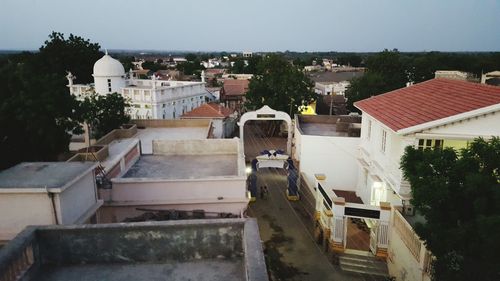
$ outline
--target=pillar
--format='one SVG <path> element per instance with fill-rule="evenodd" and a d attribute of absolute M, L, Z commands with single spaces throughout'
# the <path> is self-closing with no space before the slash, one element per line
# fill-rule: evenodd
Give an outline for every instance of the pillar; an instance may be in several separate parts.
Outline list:
<path fill-rule="evenodd" d="M 376 256 L 380 257 L 387 258 L 387 252 L 389 241 L 389 227 L 391 211 L 391 206 L 389 202 L 380 202 L 380 217 L 377 236 L 377 247 Z"/>
<path fill-rule="evenodd" d="M 345 210 L 345 199 L 342 197 L 333 198 L 333 206 L 332 213 L 333 211 L 332 225 L 332 229 L 330 247 L 331 251 L 336 252 L 344 252 L 345 248 L 344 246 L 345 234 L 345 216 L 344 218 Z"/>

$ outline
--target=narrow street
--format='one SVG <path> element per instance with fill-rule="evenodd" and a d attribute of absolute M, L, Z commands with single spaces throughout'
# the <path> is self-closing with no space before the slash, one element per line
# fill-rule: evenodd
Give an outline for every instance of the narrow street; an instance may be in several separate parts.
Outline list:
<path fill-rule="evenodd" d="M 259 196 L 255 202 L 249 204 L 248 215 L 258 219 L 259 228 L 266 258 L 267 266 L 271 276 L 271 280 L 317 281 L 324 280 L 377 280 L 369 276 L 341 271 L 339 267 L 328 260 L 327 255 L 319 245 L 315 243 L 313 236 L 313 224 L 310 213 L 311 207 L 311 198 L 304 198 L 300 201 L 293 202 L 286 199 L 287 180 L 285 171 L 281 169 L 268 168 L 257 171 L 257 187 L 267 186 L 269 192 L 262 200 Z M 273 149 L 280 148 L 285 143 L 287 139 L 273 138 L 266 138 L 256 132 L 257 128 L 251 126 L 245 128 L 245 151 L 254 153 L 264 149 Z"/>

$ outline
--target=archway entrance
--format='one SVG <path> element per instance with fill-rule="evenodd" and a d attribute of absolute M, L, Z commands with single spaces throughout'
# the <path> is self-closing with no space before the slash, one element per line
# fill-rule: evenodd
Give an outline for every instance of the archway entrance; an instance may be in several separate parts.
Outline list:
<path fill-rule="evenodd" d="M 275 188 L 279 186 L 283 187 L 282 183 L 278 185 L 278 178 L 282 179 L 284 175 L 287 180 L 285 184 L 287 187 L 286 194 L 289 200 L 298 200 L 298 193 L 297 186 L 298 172 L 289 154 L 291 151 L 292 122 L 290 116 L 284 112 L 274 110 L 267 106 L 265 106 L 255 111 L 246 113 L 242 116 L 238 124 L 240 128 L 240 138 L 244 152 L 247 165 L 249 181 L 248 189 L 252 197 L 252 201 L 258 198 L 263 198 L 262 190 L 267 190 L 269 184 Z M 266 185 L 266 181 L 274 181 Z"/>
<path fill-rule="evenodd" d="M 288 134 L 287 139 L 286 152 L 289 156 L 291 154 L 292 132 L 292 121 L 290 117 L 287 113 L 281 111 L 277 111 L 273 109 L 266 105 L 263 106 L 263 107 L 255 111 L 245 113 L 241 116 L 240 120 L 237 124 L 239 125 L 239 133 L 240 139 L 244 147 L 245 142 L 244 126 L 247 121 L 254 120 L 272 120 L 285 121 L 287 125 L 287 130 Z"/>

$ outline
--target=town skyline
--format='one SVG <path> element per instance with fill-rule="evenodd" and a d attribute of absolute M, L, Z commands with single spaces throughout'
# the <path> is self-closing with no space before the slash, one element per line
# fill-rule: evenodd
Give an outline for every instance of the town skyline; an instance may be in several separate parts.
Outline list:
<path fill-rule="evenodd" d="M 101 48 L 127 50 L 186 51 L 200 52 L 237 51 L 272 52 L 276 51 L 317 52 L 331 51 L 346 52 L 373 52 L 396 48 L 403 52 L 439 51 L 448 52 L 500 51 L 500 38 L 493 36 L 489 30 L 500 25 L 500 20 L 497 16 L 500 10 L 500 0 L 472 1 L 468 0 L 435 2 L 430 0 L 406 3 L 399 3 L 393 0 L 378 1 L 373 3 L 360 1 L 330 1 L 316 0 L 312 2 L 284 1 L 267 2 L 259 0 L 249 5 L 223 0 L 212 3 L 201 3 L 194 1 L 185 1 L 181 3 L 163 3 L 154 0 L 137 7 L 130 1 L 121 2 L 109 1 L 102 3 L 91 1 L 69 4 L 59 0 L 48 3 L 36 0 L 13 1 L 6 0 L 0 13 L 0 24 L 9 28 L 0 29 L 0 36 L 5 39 L 0 42 L 0 50 L 35 50 L 51 31 L 76 34 L 100 43 Z M 23 11 L 24 17 L 19 17 L 19 11 Z"/>

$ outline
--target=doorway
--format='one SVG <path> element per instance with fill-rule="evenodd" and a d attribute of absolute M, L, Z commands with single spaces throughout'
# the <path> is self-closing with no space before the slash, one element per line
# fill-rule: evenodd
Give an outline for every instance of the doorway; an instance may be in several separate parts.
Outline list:
<path fill-rule="evenodd" d="M 346 233 L 345 238 L 345 246 L 346 250 L 351 250 L 367 252 L 371 252 L 370 245 L 371 236 L 370 238 L 371 229 L 364 218 L 345 216 L 345 229 Z"/>

